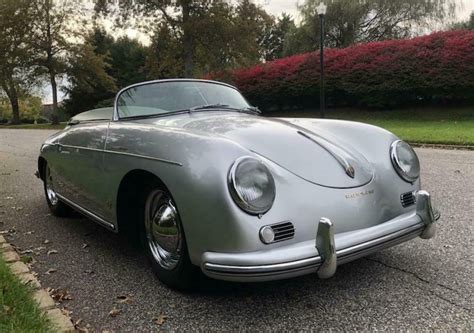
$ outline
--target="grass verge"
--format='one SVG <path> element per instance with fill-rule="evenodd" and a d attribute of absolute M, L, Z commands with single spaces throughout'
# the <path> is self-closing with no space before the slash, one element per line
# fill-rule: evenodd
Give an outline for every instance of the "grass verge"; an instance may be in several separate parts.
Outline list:
<path fill-rule="evenodd" d="M 462 108 L 425 108 L 397 110 L 372 111 L 348 108 L 346 109 L 329 109 L 325 112 L 327 118 L 348 120 L 364 122 L 384 128 L 394 133 L 402 139 L 411 143 L 430 144 L 459 145 L 474 145 L 474 107 L 464 107 Z M 273 112 L 269 114 L 271 116 L 286 117 L 307 117 L 314 118 L 319 117 L 319 110 L 304 110 Z M 1 125 L 0 129 L 4 128 L 17 129 L 55 129 L 59 130 L 65 128 L 66 122 L 59 125 L 43 124 Z"/>
<path fill-rule="evenodd" d="M 326 118 L 339 119 L 364 122 L 384 128 L 392 132 L 404 140 L 413 143 L 456 145 L 474 145 L 474 107 L 466 107 L 453 109 L 435 108 L 411 109 L 379 111 L 371 111 L 355 109 L 330 109 L 326 111 Z M 272 116 L 295 117 L 319 117 L 319 110 L 288 111 L 272 113 Z"/>
<path fill-rule="evenodd" d="M 38 307 L 36 303 L 32 298 L 32 290 L 27 286 L 21 283 L 13 274 L 4 261 L 0 257 L 0 332 L 49 332 L 53 331 L 49 322 L 43 313 Z"/>

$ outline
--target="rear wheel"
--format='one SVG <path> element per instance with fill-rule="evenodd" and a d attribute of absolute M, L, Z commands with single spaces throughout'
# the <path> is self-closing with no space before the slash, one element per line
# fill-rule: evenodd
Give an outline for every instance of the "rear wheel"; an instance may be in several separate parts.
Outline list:
<path fill-rule="evenodd" d="M 191 263 L 189 256 L 184 233 L 177 208 L 168 192 L 157 186 L 148 191 L 142 206 L 143 218 L 142 241 L 146 252 L 154 271 L 162 282 L 173 288 L 182 289 L 192 289 L 196 284 L 198 277 L 198 268 Z"/>
<path fill-rule="evenodd" d="M 69 216 L 71 212 L 71 208 L 64 203 L 60 201 L 54 188 L 54 184 L 53 179 L 50 168 L 47 164 L 44 169 L 43 181 L 44 185 L 44 190 L 47 203 L 50 210 L 54 216 L 63 217 Z"/>

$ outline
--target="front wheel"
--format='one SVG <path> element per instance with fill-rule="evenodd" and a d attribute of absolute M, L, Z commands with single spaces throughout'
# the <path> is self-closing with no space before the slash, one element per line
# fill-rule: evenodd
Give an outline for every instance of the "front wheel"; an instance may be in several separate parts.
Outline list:
<path fill-rule="evenodd" d="M 177 208 L 170 195 L 165 191 L 159 188 L 155 188 L 147 192 L 143 211 L 144 215 L 142 220 L 144 224 L 142 232 L 142 241 L 146 252 L 154 271 L 162 282 L 173 288 L 186 290 L 191 289 L 195 286 L 198 278 L 198 268 L 191 263 L 188 252 L 184 233 Z"/>
<path fill-rule="evenodd" d="M 50 210 L 53 215 L 59 217 L 64 217 L 69 216 L 71 212 L 71 208 L 64 203 L 60 201 L 54 188 L 53 175 L 52 177 L 51 171 L 48 165 L 46 165 L 43 177 L 44 190 L 47 203 Z"/>

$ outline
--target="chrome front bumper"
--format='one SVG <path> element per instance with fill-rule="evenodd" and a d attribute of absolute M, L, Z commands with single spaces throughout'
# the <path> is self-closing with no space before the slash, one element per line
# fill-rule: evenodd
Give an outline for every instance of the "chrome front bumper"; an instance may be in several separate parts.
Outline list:
<path fill-rule="evenodd" d="M 429 193 L 425 191 L 417 191 L 416 196 L 416 213 L 402 216 L 373 227 L 335 235 L 332 222 L 327 218 L 321 218 L 319 222 L 316 237 L 316 247 L 314 241 L 315 240 L 266 252 L 240 253 L 223 253 L 207 252 L 203 254 L 201 268 L 205 274 L 213 278 L 232 281 L 264 281 L 288 278 L 317 272 L 319 278 L 329 278 L 335 274 L 337 265 L 343 264 L 378 251 L 401 243 L 419 236 L 425 239 L 434 237 L 436 229 L 436 221 L 441 216 L 433 210 Z M 275 262 L 275 258 L 282 258 L 281 262 Z"/>

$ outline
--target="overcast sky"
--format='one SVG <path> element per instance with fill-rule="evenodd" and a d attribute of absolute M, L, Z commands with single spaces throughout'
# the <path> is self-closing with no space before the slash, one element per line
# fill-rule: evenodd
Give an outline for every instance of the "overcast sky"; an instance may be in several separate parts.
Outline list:
<path fill-rule="evenodd" d="M 261 4 L 265 9 L 268 12 L 275 16 L 279 16 L 284 12 L 291 15 L 294 19 L 298 20 L 298 15 L 297 6 L 298 0 L 256 0 L 256 2 Z M 465 20 L 469 18 L 471 12 L 474 11 L 474 0 L 463 0 L 463 4 L 461 8 L 458 9 L 457 20 Z M 43 99 L 44 103 L 51 103 L 52 101 L 51 92 L 49 86 L 45 86 L 44 90 L 44 97 Z M 59 92 L 59 99 L 63 98 L 62 92 Z M 134 32 L 130 31 L 129 35 L 133 36 Z"/>
<path fill-rule="evenodd" d="M 298 15 L 297 8 L 298 0 L 260 0 L 256 2 L 258 2 L 263 5 L 264 8 L 273 15 L 278 16 L 282 13 L 285 12 L 292 15 L 296 20 Z M 462 8 L 459 8 L 457 16 L 459 20 L 464 20 L 469 18 L 471 12 L 474 11 L 474 0 L 463 0 L 463 4 Z"/>

